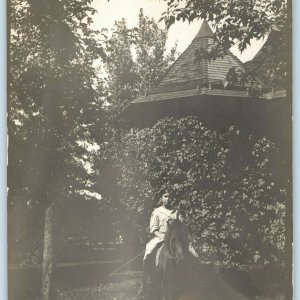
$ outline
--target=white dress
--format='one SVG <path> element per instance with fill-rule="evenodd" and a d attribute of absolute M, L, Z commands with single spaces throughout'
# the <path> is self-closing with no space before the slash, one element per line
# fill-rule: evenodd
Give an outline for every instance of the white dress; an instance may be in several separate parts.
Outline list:
<path fill-rule="evenodd" d="M 153 210 L 150 220 L 150 232 L 153 236 L 154 231 L 158 230 L 161 233 L 165 234 L 167 230 L 168 226 L 168 220 L 171 219 L 178 219 L 182 222 L 182 218 L 180 214 L 179 216 L 178 210 L 170 210 L 164 207 L 165 206 L 161 206 Z M 153 250 L 160 244 L 165 240 L 155 236 L 147 243 L 144 258 L 148 255 L 152 253 Z M 193 256 L 198 257 L 197 253 L 195 251 L 191 245 L 190 244 L 189 250 L 190 252 Z"/>

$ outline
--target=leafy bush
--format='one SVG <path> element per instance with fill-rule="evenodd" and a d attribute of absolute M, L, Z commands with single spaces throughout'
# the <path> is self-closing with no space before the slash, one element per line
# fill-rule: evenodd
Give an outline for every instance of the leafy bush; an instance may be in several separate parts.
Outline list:
<path fill-rule="evenodd" d="M 283 184 L 275 175 L 280 164 L 278 160 L 279 153 L 273 142 L 265 138 L 257 139 L 243 135 L 233 127 L 224 132 L 213 131 L 205 126 L 194 116 L 177 120 L 169 118 L 158 121 L 152 128 L 134 129 L 123 135 L 115 153 L 114 162 L 117 172 L 118 183 L 121 188 L 120 200 L 132 216 L 142 235 L 146 231 L 151 211 L 157 203 L 159 192 L 165 187 L 170 187 L 172 191 L 172 198 L 190 225 L 194 238 L 193 242 L 203 261 L 226 264 L 268 263 L 280 260 L 283 254 L 284 242 L 285 190 Z"/>

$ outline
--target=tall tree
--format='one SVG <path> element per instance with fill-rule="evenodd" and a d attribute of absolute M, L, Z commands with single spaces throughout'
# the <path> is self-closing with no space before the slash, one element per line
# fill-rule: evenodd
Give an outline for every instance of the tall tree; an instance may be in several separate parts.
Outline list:
<path fill-rule="evenodd" d="M 97 59 L 105 57 L 101 40 L 101 32 L 90 30 L 91 16 L 95 11 L 91 6 L 91 0 L 62 2 L 58 0 L 50 1 L 27 0 L 29 1 L 12 0 L 9 7 L 10 19 L 9 70 L 9 98 L 8 107 L 9 151 L 8 182 L 9 190 L 8 201 L 9 211 L 21 203 L 24 209 L 37 205 L 45 210 L 42 294 L 43 299 L 55 298 L 52 278 L 54 273 L 55 263 L 53 254 L 54 250 L 55 209 L 61 201 L 76 196 L 78 191 L 86 187 L 86 172 L 80 159 L 87 159 L 87 152 L 77 143 L 80 141 L 93 140 L 89 132 L 101 116 L 101 108 L 96 71 L 92 63 Z"/>
<path fill-rule="evenodd" d="M 154 86 L 174 61 L 176 56 L 176 45 L 168 52 L 166 51 L 167 29 L 160 29 L 154 19 L 145 16 L 141 8 L 139 15 L 138 27 L 129 29 L 124 19 L 115 23 L 115 27 L 112 36 L 108 41 L 108 46 L 107 51 L 109 59 L 106 65 L 107 73 L 107 79 L 108 101 L 111 105 L 111 109 L 120 112 L 139 94 L 145 94 L 150 88 Z"/>

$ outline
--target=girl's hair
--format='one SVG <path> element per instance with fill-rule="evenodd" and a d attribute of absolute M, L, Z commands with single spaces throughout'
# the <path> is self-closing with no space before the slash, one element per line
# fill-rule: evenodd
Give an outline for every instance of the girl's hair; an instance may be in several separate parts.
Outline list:
<path fill-rule="evenodd" d="M 156 205 L 157 207 L 162 205 L 162 196 L 167 193 L 170 193 L 170 189 L 166 187 L 165 187 L 161 189 L 158 194 L 159 198 Z"/>
<path fill-rule="evenodd" d="M 168 188 L 163 188 L 159 193 L 159 199 L 161 199 L 164 194 L 169 193 L 170 193 L 170 189 Z"/>

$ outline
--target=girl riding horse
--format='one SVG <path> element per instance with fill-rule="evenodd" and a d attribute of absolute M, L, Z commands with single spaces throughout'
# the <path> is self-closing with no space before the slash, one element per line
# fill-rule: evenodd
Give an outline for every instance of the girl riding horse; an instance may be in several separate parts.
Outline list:
<path fill-rule="evenodd" d="M 147 281 L 151 274 L 151 268 L 154 263 L 153 258 L 152 260 L 154 250 L 158 249 L 160 245 L 162 245 L 165 239 L 165 235 L 167 231 L 169 222 L 171 220 L 178 220 L 182 222 L 183 220 L 182 216 L 179 213 L 172 205 L 169 192 L 166 188 L 161 193 L 160 201 L 162 205 L 153 211 L 150 220 L 150 232 L 153 238 L 147 243 L 143 263 L 143 272 L 142 285 L 140 290 L 137 296 L 142 296 L 146 295 Z M 193 247 L 189 244 L 189 251 L 193 257 L 199 258 L 197 254 Z"/>

